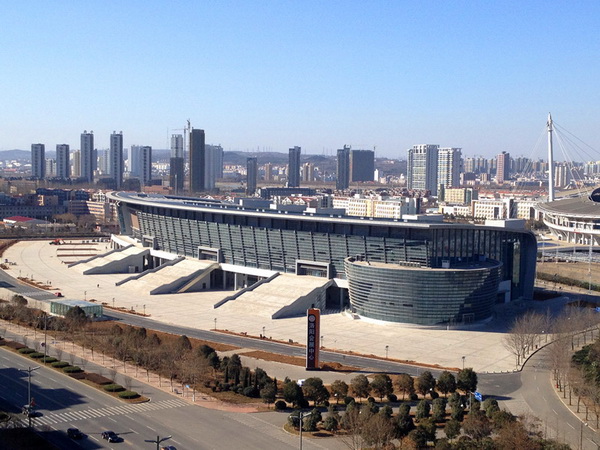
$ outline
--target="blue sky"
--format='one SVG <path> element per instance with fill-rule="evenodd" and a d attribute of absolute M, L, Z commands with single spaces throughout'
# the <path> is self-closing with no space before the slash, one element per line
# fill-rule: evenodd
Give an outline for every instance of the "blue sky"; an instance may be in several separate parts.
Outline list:
<path fill-rule="evenodd" d="M 503 150 L 526 156 L 544 151 L 536 146 L 550 110 L 556 122 L 593 147 L 600 148 L 600 1 L 517 1 L 294 1 L 128 1 L 1 2 L 0 12 L 0 150 L 29 149 L 32 142 L 42 142 L 52 151 L 59 142 L 78 148 L 81 131 L 93 129 L 98 149 L 107 147 L 111 131 L 123 131 L 125 145 L 139 144 L 167 148 L 168 135 L 190 119 L 193 127 L 205 129 L 208 143 L 221 144 L 225 150 L 283 150 L 299 144 L 305 153 L 331 153 L 346 143 L 356 148 L 376 148 L 378 156 L 405 157 L 407 147 L 425 142 L 462 148 L 465 155 L 493 155 Z"/>

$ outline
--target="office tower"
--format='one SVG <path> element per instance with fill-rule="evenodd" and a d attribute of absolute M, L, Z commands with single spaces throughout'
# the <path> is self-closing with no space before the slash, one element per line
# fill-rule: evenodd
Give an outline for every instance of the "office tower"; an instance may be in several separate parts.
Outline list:
<path fill-rule="evenodd" d="M 438 167 L 437 186 L 442 185 L 445 187 L 459 187 L 460 183 L 461 163 L 461 148 L 438 148 Z"/>
<path fill-rule="evenodd" d="M 202 192 L 205 188 L 205 167 L 206 163 L 205 158 L 205 134 L 204 130 L 192 128 L 189 133 L 189 188 L 192 193 Z"/>
<path fill-rule="evenodd" d="M 205 145 L 205 182 L 204 188 L 207 190 L 211 190 L 215 188 L 216 180 L 223 177 L 223 148 L 219 145 Z"/>
<path fill-rule="evenodd" d="M 76 179 L 81 177 L 81 150 L 77 150 L 73 152 L 71 166 L 71 170 L 72 176 Z"/>
<path fill-rule="evenodd" d="M 502 184 L 510 178 L 510 154 L 503 151 L 501 154 L 497 155 L 496 162 L 496 179 L 498 184 Z"/>
<path fill-rule="evenodd" d="M 265 175 L 264 177 L 265 181 L 269 182 L 273 180 L 273 167 L 271 163 L 267 163 L 264 167 Z"/>
<path fill-rule="evenodd" d="M 142 185 L 150 185 L 152 178 L 152 146 L 143 146 L 140 148 L 139 159 L 139 163 L 141 167 L 140 173 L 139 177 Z"/>
<path fill-rule="evenodd" d="M 123 137 L 122 132 L 117 133 L 113 132 L 110 137 L 109 169 L 109 173 L 115 181 L 115 189 L 121 189 L 123 181 L 123 166 L 124 162 L 123 153 Z"/>
<path fill-rule="evenodd" d="M 128 166 L 131 177 L 141 178 L 142 174 L 141 157 L 141 152 L 142 146 L 136 145 L 131 145 L 130 150 L 128 161 Z"/>
<path fill-rule="evenodd" d="M 170 186 L 174 193 L 178 193 L 183 190 L 184 182 L 184 150 L 183 135 L 179 134 L 173 134 L 171 137 L 171 146 L 170 169 Z"/>
<path fill-rule="evenodd" d="M 258 165 L 256 157 L 248 157 L 247 160 L 247 184 L 246 195 L 254 195 L 256 192 L 258 177 Z"/>
<path fill-rule="evenodd" d="M 423 144 L 424 145 L 414 145 L 413 148 L 408 150 L 407 173 L 408 171 L 407 182 L 408 189 L 429 190 L 432 195 L 437 195 L 438 147 L 438 145 Z"/>
<path fill-rule="evenodd" d="M 350 182 L 350 155 L 351 147 L 347 145 L 342 148 L 337 150 L 337 171 L 336 190 L 343 190 L 348 189 Z"/>
<path fill-rule="evenodd" d="M 70 150 L 68 144 L 56 144 L 56 177 L 64 180 L 69 179 L 71 175 L 70 164 Z"/>
<path fill-rule="evenodd" d="M 350 150 L 350 182 L 366 182 L 374 180 L 374 151 L 368 150 Z"/>
<path fill-rule="evenodd" d="M 80 177 L 89 183 L 93 183 L 94 179 L 94 171 L 96 168 L 96 153 L 94 147 L 94 139 L 93 132 L 84 131 L 81 135 L 80 158 Z"/>
<path fill-rule="evenodd" d="M 300 187 L 300 163 L 301 147 L 296 146 L 289 149 L 288 175 L 288 187 Z"/>
<path fill-rule="evenodd" d="M 32 177 L 40 180 L 45 178 L 46 174 L 45 144 L 31 144 L 31 155 L 32 173 Z"/>

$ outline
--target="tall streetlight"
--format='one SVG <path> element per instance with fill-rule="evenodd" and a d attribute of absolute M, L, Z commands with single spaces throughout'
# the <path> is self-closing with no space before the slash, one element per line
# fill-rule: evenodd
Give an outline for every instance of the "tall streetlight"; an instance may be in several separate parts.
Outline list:
<path fill-rule="evenodd" d="M 262 335 L 264 339 L 265 337 L 265 326 L 263 326 L 262 329 Z"/>
<path fill-rule="evenodd" d="M 162 438 L 159 437 L 161 436 L 156 436 L 158 437 L 154 440 L 145 440 L 145 442 L 152 443 L 156 443 L 156 449 L 159 450 L 160 443 L 161 443 L 171 438 L 173 436 L 169 436 Z"/>
<path fill-rule="evenodd" d="M 465 358 L 467 357 L 463 356 L 462 357 L 462 367 L 463 371 L 465 367 Z"/>
<path fill-rule="evenodd" d="M 41 367 L 37 366 L 32 368 L 30 367 L 27 369 L 20 369 L 20 370 L 28 372 L 28 387 L 27 402 L 27 406 L 30 407 L 32 402 L 31 391 L 31 373 Z M 28 408 L 28 413 L 29 427 L 31 427 L 31 413 L 29 409 Z"/>
<path fill-rule="evenodd" d="M 389 345 L 386 345 L 385 348 L 386 355 L 386 359 L 388 359 L 388 357 Z"/>
<path fill-rule="evenodd" d="M 299 414 L 299 426 L 300 446 L 300 450 L 302 450 L 303 446 L 302 436 L 303 424 L 303 419 L 313 414 L 313 413 L 314 412 L 310 411 L 305 413 L 301 412 Z"/>
<path fill-rule="evenodd" d="M 580 424 L 580 436 L 579 449 L 582 450 L 583 448 L 583 430 L 584 424 L 587 428 L 588 424 L 581 421 Z"/>
<path fill-rule="evenodd" d="M 214 321 L 214 329 L 216 332 L 217 328 L 217 319 L 215 316 Z"/>

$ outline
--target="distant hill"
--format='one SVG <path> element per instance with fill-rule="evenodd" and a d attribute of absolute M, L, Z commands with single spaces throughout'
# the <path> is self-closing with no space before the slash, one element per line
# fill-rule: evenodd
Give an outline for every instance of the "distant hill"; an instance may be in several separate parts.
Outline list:
<path fill-rule="evenodd" d="M 10 150 L 0 151 L 0 160 L 31 160 L 31 151 L 21 150 L 16 149 Z"/>

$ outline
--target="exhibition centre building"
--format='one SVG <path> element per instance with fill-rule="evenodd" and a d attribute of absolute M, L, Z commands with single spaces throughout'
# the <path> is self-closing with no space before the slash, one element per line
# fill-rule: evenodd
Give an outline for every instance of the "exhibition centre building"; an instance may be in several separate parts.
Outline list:
<path fill-rule="evenodd" d="M 536 263 L 536 242 L 533 234 L 521 228 L 479 226 L 467 224 L 436 223 L 301 213 L 244 207 L 233 204 L 194 198 L 116 192 L 108 195 L 117 205 L 121 233 L 134 239 L 142 246 L 159 252 L 211 263 L 210 283 L 201 285 L 209 289 L 245 288 L 257 283 L 265 283 L 278 274 L 290 274 L 325 280 L 326 292 L 316 306 L 349 308 L 356 316 L 388 321 L 429 325 L 477 321 L 490 317 L 495 302 L 532 298 Z"/>

